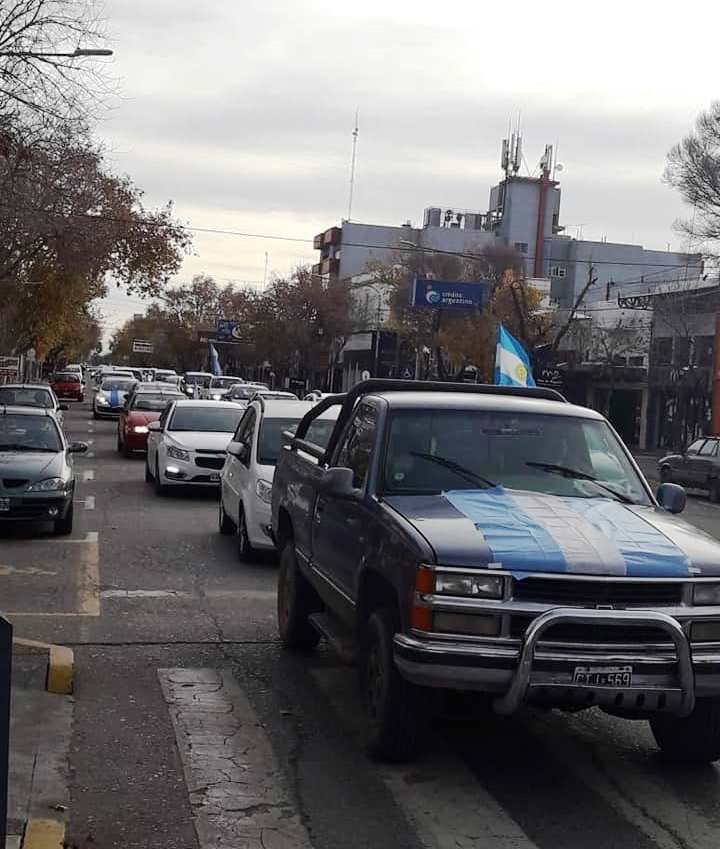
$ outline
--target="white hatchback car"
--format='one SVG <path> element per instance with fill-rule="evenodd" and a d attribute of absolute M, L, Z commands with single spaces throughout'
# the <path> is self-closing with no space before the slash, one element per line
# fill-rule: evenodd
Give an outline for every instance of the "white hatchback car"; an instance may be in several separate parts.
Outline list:
<path fill-rule="evenodd" d="M 148 424 L 148 433 L 145 478 L 149 483 L 154 481 L 156 494 L 165 494 L 171 485 L 187 484 L 205 486 L 217 486 L 220 479 L 220 471 L 225 463 L 226 449 L 244 412 L 237 405 L 227 402 L 179 400 L 171 403 L 163 412 L 159 420 Z"/>
<path fill-rule="evenodd" d="M 227 458 L 222 472 L 219 507 L 219 531 L 223 534 L 237 533 L 239 558 L 247 562 L 257 550 L 273 550 L 275 546 L 270 535 L 271 511 L 270 505 L 272 484 L 276 461 L 285 440 L 283 432 L 295 430 L 302 417 L 316 405 L 311 402 L 257 398 L 249 404 L 228 448 Z M 340 408 L 338 404 L 315 419 L 305 439 L 322 446 L 327 444 Z"/>

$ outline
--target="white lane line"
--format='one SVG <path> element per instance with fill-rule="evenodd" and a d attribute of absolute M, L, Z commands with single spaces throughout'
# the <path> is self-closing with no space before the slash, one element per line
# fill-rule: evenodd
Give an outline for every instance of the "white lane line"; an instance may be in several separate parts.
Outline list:
<path fill-rule="evenodd" d="M 94 443 L 94 439 L 90 439 L 86 440 L 88 446 L 93 445 Z"/>
<path fill-rule="evenodd" d="M 83 482 L 87 482 L 95 480 L 95 474 L 94 470 L 89 469 L 83 471 L 83 477 L 82 475 Z"/>
<path fill-rule="evenodd" d="M 95 496 L 91 495 L 87 495 L 85 499 L 74 499 L 74 502 L 80 504 L 84 505 L 85 510 L 95 510 Z"/>
<path fill-rule="evenodd" d="M 193 594 L 188 592 L 173 590 L 144 590 L 140 589 L 136 590 L 114 589 L 109 590 L 105 590 L 100 593 L 101 598 L 105 599 L 118 598 L 124 599 L 131 598 L 194 598 Z"/>
<path fill-rule="evenodd" d="M 181 757 L 199 844 L 202 848 L 241 846 L 245 849 L 311 849 L 310 841 L 287 789 L 267 735 L 245 695 L 228 671 L 211 669 L 159 669 L 158 674 L 174 727 L 177 745 Z"/>
<path fill-rule="evenodd" d="M 482 786 L 478 780 L 460 760 L 449 753 L 434 750 L 423 759 L 409 767 L 379 766 L 379 774 L 423 843 L 437 849 L 538 849 L 536 845 L 520 826 Z M 310 670 L 312 675 L 344 724 L 359 738 L 366 719 L 359 705 L 354 673 L 349 669 L 336 667 Z"/>
<path fill-rule="evenodd" d="M 85 459 L 93 459 L 95 456 L 95 452 L 91 450 L 84 454 Z"/>

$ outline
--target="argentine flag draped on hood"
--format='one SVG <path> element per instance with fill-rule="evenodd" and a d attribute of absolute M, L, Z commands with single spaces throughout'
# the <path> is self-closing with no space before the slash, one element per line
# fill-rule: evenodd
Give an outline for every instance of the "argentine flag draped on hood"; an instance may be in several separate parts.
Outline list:
<path fill-rule="evenodd" d="M 494 376 L 494 384 L 499 385 L 529 387 L 535 386 L 528 355 L 523 346 L 500 324 L 497 331 L 497 339 Z"/>

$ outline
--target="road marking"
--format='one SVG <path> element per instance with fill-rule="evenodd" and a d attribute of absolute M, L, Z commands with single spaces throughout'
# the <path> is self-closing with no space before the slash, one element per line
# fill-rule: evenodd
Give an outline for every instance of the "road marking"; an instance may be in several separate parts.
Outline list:
<path fill-rule="evenodd" d="M 423 760 L 408 767 L 379 766 L 379 774 L 410 822 L 414 825 L 419 838 L 436 849 L 538 849 L 536 845 L 518 824 L 482 786 L 468 768 L 459 760 L 447 752 L 433 751 Z M 362 735 L 365 718 L 361 710 L 352 670 L 334 668 L 311 669 L 311 674 L 341 719 L 358 738 Z"/>
<path fill-rule="evenodd" d="M 79 615 L 100 616 L 99 573 L 99 541 L 97 532 L 89 532 L 86 538 L 88 544 L 81 550 L 80 562 L 78 573 L 78 609 Z"/>
<path fill-rule="evenodd" d="M 244 694 L 229 671 L 210 669 L 159 669 L 158 675 L 175 731 L 177 746 L 181 758 L 198 840 L 200 847 L 241 846 L 245 849 L 262 849 L 267 846 L 288 849 L 310 849 L 310 840 L 284 784 L 283 776 L 266 733 Z"/>
<path fill-rule="evenodd" d="M 136 590 L 114 589 L 101 591 L 100 597 L 104 599 L 121 598 L 121 599 L 134 598 L 193 598 L 194 594 L 176 590 L 144 590 L 140 589 Z"/>
<path fill-rule="evenodd" d="M 83 471 L 83 477 L 82 475 L 83 482 L 87 482 L 95 480 L 95 473 L 93 469 L 90 469 Z"/>
<path fill-rule="evenodd" d="M 37 567 L 19 568 L 5 564 L 0 564 L 0 577 L 7 577 L 11 575 L 48 576 L 54 576 L 58 574 L 56 571 L 50 571 L 41 569 Z"/>
<path fill-rule="evenodd" d="M 83 456 L 87 459 L 93 459 L 95 456 L 95 452 L 91 450 L 91 451 L 86 452 Z"/>
<path fill-rule="evenodd" d="M 74 503 L 83 504 L 86 510 L 95 510 L 95 496 L 91 495 L 87 495 L 85 499 L 74 499 Z"/>

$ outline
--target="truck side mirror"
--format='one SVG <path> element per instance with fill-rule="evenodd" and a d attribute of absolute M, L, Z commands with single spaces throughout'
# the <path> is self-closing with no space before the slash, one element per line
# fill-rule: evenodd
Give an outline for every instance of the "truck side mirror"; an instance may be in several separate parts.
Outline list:
<path fill-rule="evenodd" d="M 680 513 L 684 510 L 687 500 L 685 490 L 681 486 L 671 483 L 662 483 L 658 488 L 656 496 L 658 502 L 663 509 L 671 513 L 676 514 Z"/>
<path fill-rule="evenodd" d="M 354 478 L 354 474 L 352 469 L 341 467 L 335 467 L 325 470 L 319 486 L 320 491 L 324 494 L 339 497 L 348 497 L 354 493 L 355 489 L 353 485 Z"/>

